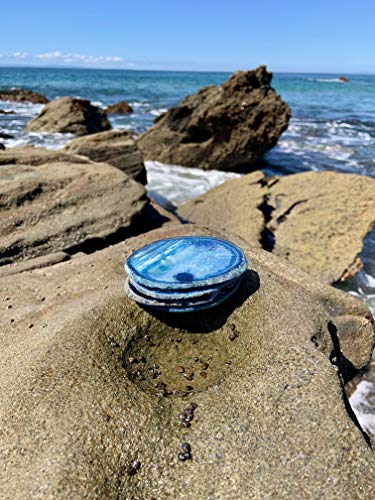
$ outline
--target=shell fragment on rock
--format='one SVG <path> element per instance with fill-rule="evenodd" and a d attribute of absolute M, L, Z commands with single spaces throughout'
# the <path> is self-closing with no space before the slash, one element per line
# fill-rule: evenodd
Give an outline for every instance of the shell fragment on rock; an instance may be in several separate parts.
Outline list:
<path fill-rule="evenodd" d="M 247 268 L 247 261 L 241 249 L 232 243 L 218 238 L 202 236 L 182 237 L 159 240 L 143 247 L 133 253 L 127 260 L 125 264 L 125 269 L 128 275 L 125 287 L 126 294 L 138 303 L 172 312 L 188 312 L 210 308 L 221 303 L 236 291 L 240 283 L 241 277 Z"/>

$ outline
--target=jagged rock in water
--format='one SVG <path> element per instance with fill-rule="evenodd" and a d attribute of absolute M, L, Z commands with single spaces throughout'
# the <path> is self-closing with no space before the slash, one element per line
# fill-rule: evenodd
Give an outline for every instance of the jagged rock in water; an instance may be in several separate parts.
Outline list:
<path fill-rule="evenodd" d="M 113 130 L 90 135 L 74 139 L 64 147 L 64 151 L 85 156 L 94 161 L 107 163 L 118 168 L 137 181 L 143 184 L 147 184 L 146 170 L 143 161 L 142 155 L 130 132 L 123 130 Z"/>
<path fill-rule="evenodd" d="M 345 404 L 343 385 L 369 360 L 375 334 L 368 309 L 354 298 L 320 283 L 313 277 L 269 253 L 252 249 L 246 242 L 231 234 L 185 225 L 150 232 L 98 252 L 0 280 L 2 312 L 0 316 L 1 367 L 0 388 L 1 455 L 0 496 L 6 498 L 73 498 L 82 496 L 104 498 L 281 498 L 372 498 L 375 457 Z M 216 309 L 187 315 L 158 314 L 142 308 L 123 294 L 124 262 L 133 250 L 162 237 L 205 234 L 226 238 L 243 247 L 250 265 L 239 292 Z M 350 342 L 362 344 L 362 353 L 353 355 L 346 349 Z"/>
<path fill-rule="evenodd" d="M 29 102 L 35 104 L 46 104 L 49 102 L 46 96 L 28 89 L 10 89 L 8 90 L 4 89 L 0 89 L 0 100 L 12 101 L 17 102 Z"/>
<path fill-rule="evenodd" d="M 364 238 L 375 223 L 375 180 L 369 177 L 333 172 L 305 172 L 303 173 L 266 179 L 262 173 L 253 173 L 234 180 L 227 181 L 204 194 L 181 205 L 178 212 L 181 217 L 192 222 L 215 226 L 235 232 L 255 246 L 263 246 L 328 283 L 343 281 L 357 273 L 362 266 L 358 255 L 362 249 Z"/>
<path fill-rule="evenodd" d="M 120 102 L 110 105 L 105 110 L 107 114 L 128 114 L 133 112 L 133 108 L 130 105 L 130 104 L 125 101 L 120 101 Z"/>
<path fill-rule="evenodd" d="M 187 97 L 178 105 L 157 118 L 153 126 L 138 138 L 138 143 L 146 160 L 156 160 L 166 163 L 205 169 L 230 170 L 241 170 L 254 162 L 268 150 L 276 145 L 278 138 L 287 127 L 290 115 L 290 111 L 287 105 L 270 85 L 272 75 L 263 65 L 252 71 L 237 71 L 225 82 L 218 86 L 212 85 L 201 89 L 195 94 Z"/>
<path fill-rule="evenodd" d="M 92 105 L 88 100 L 69 97 L 63 97 L 54 100 L 47 104 L 42 110 L 37 117 L 28 122 L 25 128 L 26 132 L 49 132 L 72 133 L 80 136 L 108 130 L 110 130 L 111 126 L 104 111 L 96 106 Z"/>
<path fill-rule="evenodd" d="M 60 152 L 47 151 L 41 148 L 23 147 L 8 149 L 0 154 L 0 265 L 72 248 L 93 241 L 109 238 L 123 233 L 123 237 L 138 233 L 141 227 L 140 216 L 149 204 L 145 188 L 118 169 L 104 163 L 95 163 L 83 157 Z"/>

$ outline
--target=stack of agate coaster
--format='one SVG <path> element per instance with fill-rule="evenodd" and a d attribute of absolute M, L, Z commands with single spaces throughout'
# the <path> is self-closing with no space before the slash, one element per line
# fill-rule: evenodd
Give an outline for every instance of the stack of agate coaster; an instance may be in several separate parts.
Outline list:
<path fill-rule="evenodd" d="M 128 275 L 125 287 L 126 294 L 138 303 L 170 312 L 190 312 L 213 307 L 221 303 L 236 291 L 239 285 L 242 275 L 247 268 L 247 261 L 241 249 L 232 243 L 221 239 L 205 236 L 190 236 L 165 239 L 154 242 L 135 251 L 127 260 L 125 264 L 125 269 Z"/>

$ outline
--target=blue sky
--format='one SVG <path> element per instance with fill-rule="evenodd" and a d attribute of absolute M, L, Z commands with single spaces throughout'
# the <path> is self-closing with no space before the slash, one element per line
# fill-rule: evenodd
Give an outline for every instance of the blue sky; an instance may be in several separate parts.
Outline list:
<path fill-rule="evenodd" d="M 173 0 L 106 0 L 61 0 L 20 0 L 16 3 L 2 2 L 0 21 L 0 65 L 69 66 L 145 69 L 204 70 L 229 70 L 251 68 L 266 63 L 272 71 L 323 72 L 343 73 L 358 72 L 375 73 L 375 0 L 278 0 L 217 0 Z"/>

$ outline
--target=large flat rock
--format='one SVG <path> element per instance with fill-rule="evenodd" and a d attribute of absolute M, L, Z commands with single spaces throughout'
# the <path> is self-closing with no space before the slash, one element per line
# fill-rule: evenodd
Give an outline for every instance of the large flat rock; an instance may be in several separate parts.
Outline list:
<path fill-rule="evenodd" d="M 268 150 L 275 146 L 279 137 L 288 125 L 290 113 L 287 105 L 270 85 L 272 74 L 266 70 L 264 65 L 252 71 L 237 71 L 222 85 L 201 88 L 196 94 L 187 97 L 178 104 L 156 119 L 154 125 L 138 138 L 138 144 L 146 160 L 155 160 L 166 163 L 205 169 L 228 170 L 242 170 L 255 161 Z"/>
<path fill-rule="evenodd" d="M 360 270 L 362 264 L 357 256 L 363 248 L 363 239 L 375 223 L 375 179 L 363 176 L 330 172 L 307 172 L 281 178 L 271 188 L 268 203 L 273 209 L 268 227 L 275 235 L 275 246 L 273 252 L 329 283 L 346 280 Z"/>
<path fill-rule="evenodd" d="M 266 191 L 264 186 L 265 180 L 264 174 L 260 172 L 255 172 L 242 177 L 227 181 L 204 193 L 180 205 L 178 209 L 178 214 L 182 219 L 199 224 L 222 229 L 226 229 L 239 235 L 255 247 L 261 248 L 261 239 L 265 224 L 265 219 L 261 208 L 264 202 Z"/>
<path fill-rule="evenodd" d="M 375 457 L 348 412 L 342 387 L 354 371 L 367 363 L 375 339 L 369 311 L 357 300 L 319 282 L 312 277 L 263 250 L 254 250 L 238 237 L 186 225 L 151 232 L 96 253 L 0 280 L 0 341 L 3 349 L 0 367 L 0 464 L 0 497 L 5 498 L 329 498 L 372 498 Z M 211 234 L 228 238 L 242 246 L 251 266 L 236 296 L 214 310 L 187 315 L 162 315 L 141 308 L 123 294 L 124 275 L 123 262 L 134 249 L 159 238 L 191 234 Z M 178 415 L 192 403 L 197 404 L 190 427 L 183 428 Z M 179 461 L 182 442 L 191 444 L 191 460 Z M 178 366 L 194 370 L 193 380 L 187 382 Z M 348 346 L 359 341 L 362 352 L 352 353 Z"/>
<path fill-rule="evenodd" d="M 64 151 L 85 156 L 96 162 L 105 162 L 118 168 L 124 172 L 130 177 L 143 184 L 147 184 L 146 170 L 143 161 L 142 155 L 130 132 L 125 130 L 114 130 L 94 134 L 74 139 L 64 147 Z"/>
<path fill-rule="evenodd" d="M 92 105 L 88 100 L 70 97 L 62 97 L 54 100 L 45 105 L 39 115 L 34 118 L 27 123 L 25 128 L 26 132 L 72 133 L 79 136 L 110 130 L 111 126 L 104 111 L 96 106 Z"/>
<path fill-rule="evenodd" d="M 362 249 L 364 238 L 375 223 L 375 180 L 369 177 L 333 172 L 305 172 L 283 177 L 275 177 L 267 179 L 260 173 L 252 173 L 237 179 L 228 181 L 206 193 L 181 205 L 178 212 L 181 217 L 192 222 L 210 225 L 235 232 L 255 246 L 265 245 L 267 249 L 316 276 L 326 283 L 333 283 L 345 280 L 357 273 L 362 266 L 358 255 Z M 273 236 L 274 241 L 264 241 L 266 231 Z"/>
<path fill-rule="evenodd" d="M 60 152 L 52 152 L 40 148 L 24 147 L 9 149 L 0 153 L 0 265 L 69 249 L 98 240 L 121 234 L 125 237 L 139 232 L 139 218 L 149 203 L 144 187 L 129 177 L 118 169 L 104 163 L 96 163 L 82 157 Z"/>

